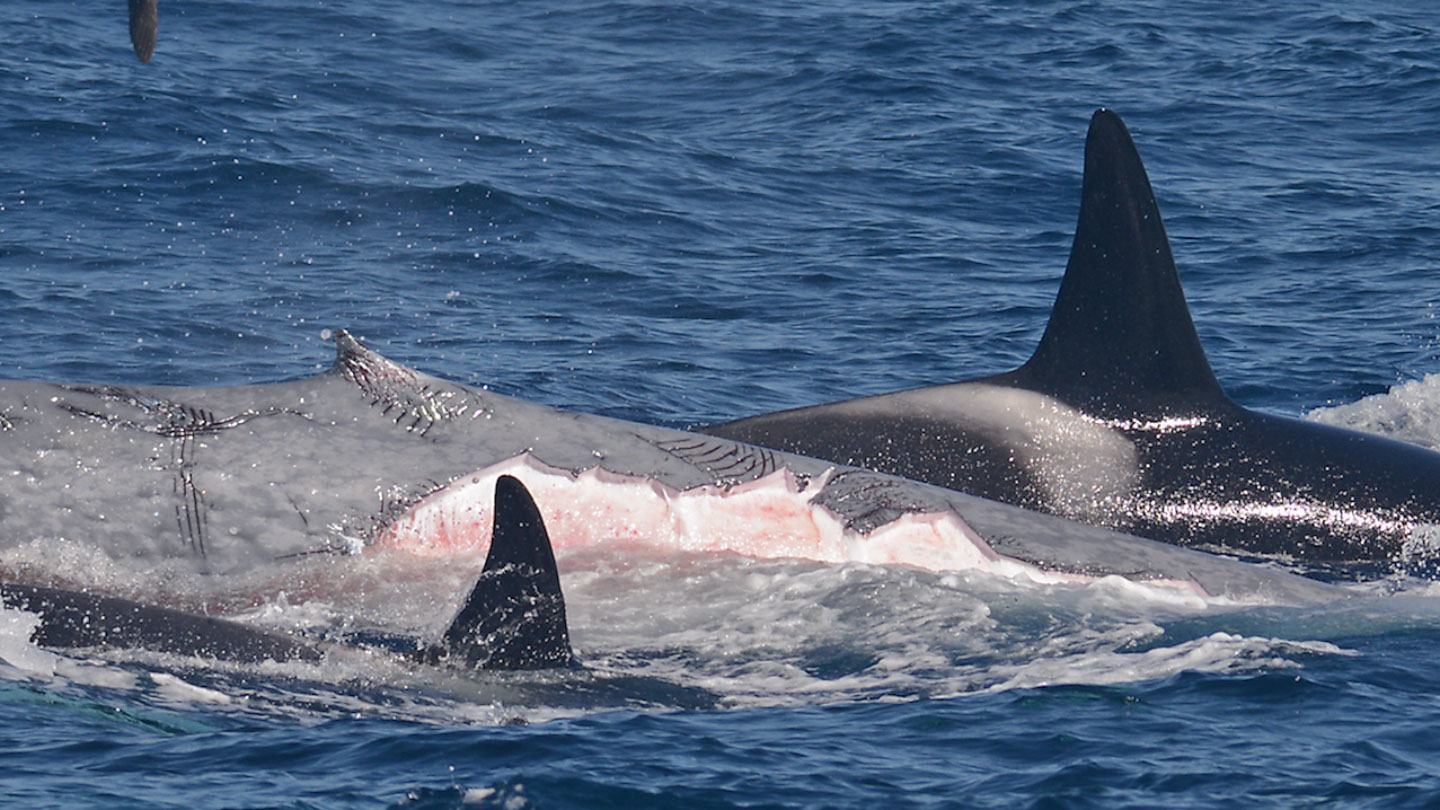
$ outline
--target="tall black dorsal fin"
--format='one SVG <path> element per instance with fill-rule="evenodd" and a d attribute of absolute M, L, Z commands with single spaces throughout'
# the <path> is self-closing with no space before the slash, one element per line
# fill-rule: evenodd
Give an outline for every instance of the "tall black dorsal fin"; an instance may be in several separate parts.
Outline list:
<path fill-rule="evenodd" d="M 524 484 L 507 474 L 496 481 L 492 540 L 486 563 L 470 594 L 438 642 L 421 654 L 425 661 L 435 663 L 448 660 L 475 669 L 536 669 L 571 666 L 574 658 L 569 643 L 564 601 L 550 540 L 539 511 Z"/>
<path fill-rule="evenodd" d="M 1069 262 L 1043 338 L 1031 360 L 1007 377 L 1013 382 L 1110 415 L 1228 401 L 1213 374 L 1191 320 L 1154 194 L 1134 143 L 1118 114 L 1102 108 L 1093 115 L 1087 137 L 1081 208 Z"/>

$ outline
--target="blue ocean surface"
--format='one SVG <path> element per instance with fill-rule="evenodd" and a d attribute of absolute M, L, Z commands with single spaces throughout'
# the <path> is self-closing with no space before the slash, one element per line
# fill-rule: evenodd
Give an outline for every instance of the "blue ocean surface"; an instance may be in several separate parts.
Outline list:
<path fill-rule="evenodd" d="M 1249 408 L 1331 420 L 1438 447 L 1440 440 L 1440 191 L 1440 15 L 1417 3 L 913 2 L 572 2 L 163 0 L 154 62 L 142 67 L 130 50 L 122 3 L 14 0 L 0 8 L 0 378 L 206 385 L 290 380 L 330 366 L 329 331 L 343 326 L 392 359 L 437 375 L 558 407 L 678 427 L 1009 370 L 1027 359 L 1043 331 L 1074 232 L 1087 118 L 1102 105 L 1126 118 L 1152 178 L 1199 334 L 1225 390 Z M 1213 608 L 1107 583 L 1042 587 L 972 575 L 733 558 L 642 558 L 577 553 L 561 556 L 575 646 L 588 673 L 459 678 L 396 667 L 242 667 L 140 654 L 61 655 L 30 646 L 24 614 L 0 612 L 0 797 L 7 806 L 73 808 L 1435 807 L 1440 804 L 1440 591 L 1424 581 L 1371 582 L 1336 606 Z"/>

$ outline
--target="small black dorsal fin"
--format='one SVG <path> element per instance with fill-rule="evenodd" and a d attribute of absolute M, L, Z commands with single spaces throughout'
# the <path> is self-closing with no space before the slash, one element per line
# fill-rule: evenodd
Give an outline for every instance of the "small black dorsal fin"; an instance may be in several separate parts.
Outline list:
<path fill-rule="evenodd" d="M 474 669 L 538 669 L 571 666 L 574 660 L 569 643 L 564 601 L 550 539 L 539 511 L 526 487 L 516 478 L 504 474 L 496 482 L 492 539 L 485 566 L 466 600 L 438 642 L 422 653 L 422 659 L 434 663 L 445 661 Z"/>
<path fill-rule="evenodd" d="M 158 0 L 129 0 L 129 26 L 131 41 L 137 56 L 142 63 L 148 64 L 152 56 L 156 41 L 158 22 Z"/>
<path fill-rule="evenodd" d="M 1136 148 L 1120 116 L 1103 108 L 1093 115 L 1087 136 L 1081 208 L 1069 262 L 1045 332 L 1034 356 L 1020 369 L 1002 377 L 1008 381 L 1108 415 L 1229 403 L 1210 367 L 1191 320 L 1154 194 Z"/>

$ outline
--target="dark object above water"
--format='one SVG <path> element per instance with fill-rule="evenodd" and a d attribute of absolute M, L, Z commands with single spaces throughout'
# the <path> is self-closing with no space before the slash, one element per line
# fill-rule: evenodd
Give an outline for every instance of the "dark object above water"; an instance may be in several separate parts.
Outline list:
<path fill-rule="evenodd" d="M 1440 521 L 1440 455 L 1418 446 L 1326 425 L 1256 413 L 1234 403 L 1219 386 L 1195 332 L 1151 186 L 1131 137 L 1117 114 L 1101 109 L 1092 118 L 1086 149 L 1081 210 L 1070 259 L 1043 338 L 1032 359 L 1015 371 L 981 379 L 768 414 L 703 428 L 701 432 L 889 473 L 1170 543 L 1292 559 L 1322 566 L 1409 566 L 1431 556 L 1430 535 Z"/>
<path fill-rule="evenodd" d="M 158 0 L 129 0 L 129 23 L 130 37 L 137 56 L 142 63 L 148 64 L 152 57 L 156 41 L 158 22 Z"/>

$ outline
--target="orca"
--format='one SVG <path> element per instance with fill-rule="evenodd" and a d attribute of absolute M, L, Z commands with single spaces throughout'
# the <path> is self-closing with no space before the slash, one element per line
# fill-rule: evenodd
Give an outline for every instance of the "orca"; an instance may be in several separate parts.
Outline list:
<path fill-rule="evenodd" d="M 129 14 L 129 29 L 131 41 L 136 54 L 142 64 L 148 64 L 151 60 L 156 42 L 158 23 L 158 0 L 128 0 Z"/>
<path fill-rule="evenodd" d="M 335 333 L 336 360 L 328 372 L 286 382 L 208 388 L 0 380 L 0 579 L 103 590 L 109 582 L 126 581 L 169 608 L 203 605 L 219 590 L 222 599 L 286 591 L 289 599 L 352 594 L 376 599 L 377 589 L 425 587 L 427 581 L 399 575 L 353 586 L 355 572 L 462 566 L 489 545 L 496 478 L 512 474 L 534 494 L 555 549 L 586 547 L 642 548 L 974 571 L 1042 584 L 1084 583 L 1115 575 L 1156 588 L 1249 603 L 1331 600 L 1344 593 L 1298 576 L 1085 525 L 918 482 L 709 436 L 551 408 L 430 376 L 387 359 L 342 330 Z"/>
<path fill-rule="evenodd" d="M 1422 572 L 1435 551 L 1435 526 L 1440 523 L 1440 454 L 1388 438 L 1252 411 L 1235 403 L 1218 384 L 1192 323 L 1155 197 L 1131 136 L 1118 115 L 1102 108 L 1093 115 L 1087 137 L 1080 214 L 1070 257 L 1046 330 L 1032 358 L 1016 370 L 984 378 L 777 412 L 698 428 L 699 432 L 885 472 L 1168 543 L 1294 561 L 1315 574 L 1331 569 L 1368 576 L 1400 568 Z"/>
<path fill-rule="evenodd" d="M 493 539 L 483 570 L 462 606 L 438 640 L 406 656 L 421 662 L 468 670 L 527 670 L 574 667 L 575 660 L 569 641 L 563 596 L 549 539 L 535 503 L 523 484 L 510 475 L 496 480 Z M 257 628 L 235 621 L 132 600 L 75 590 L 15 583 L 0 583 L 0 606 L 35 614 L 40 618 L 30 640 L 39 647 L 58 649 L 89 648 L 137 649 L 247 664 L 268 661 L 320 661 L 330 644 Z"/>

